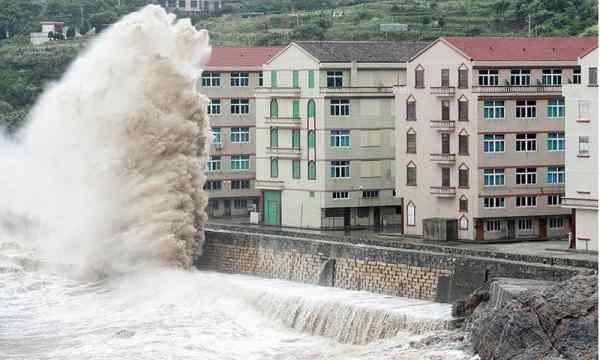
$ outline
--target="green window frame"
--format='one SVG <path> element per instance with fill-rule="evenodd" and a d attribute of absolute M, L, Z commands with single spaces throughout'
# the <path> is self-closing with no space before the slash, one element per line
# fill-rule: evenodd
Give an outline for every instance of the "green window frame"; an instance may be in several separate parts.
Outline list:
<path fill-rule="evenodd" d="M 271 71 L 271 88 L 277 88 L 277 72 L 275 71 Z"/>
<path fill-rule="evenodd" d="M 315 74 L 314 70 L 309 70 L 308 73 L 308 88 L 312 89 L 315 88 Z"/>
<path fill-rule="evenodd" d="M 293 179 L 299 179 L 301 178 L 300 167 L 300 160 L 293 160 L 292 163 L 292 173 Z"/>
<path fill-rule="evenodd" d="M 278 118 L 278 103 L 276 99 L 272 99 L 270 105 L 270 118 Z"/>
<path fill-rule="evenodd" d="M 312 160 L 308 162 L 308 179 L 311 180 L 316 180 L 316 165 L 315 161 Z"/>
<path fill-rule="evenodd" d="M 299 72 L 296 70 L 295 69 L 292 73 L 292 84 L 293 88 L 298 88 L 300 87 L 299 82 Z"/>
<path fill-rule="evenodd" d="M 564 118 L 565 116 L 565 104 L 564 99 L 550 99 L 552 100 L 548 100 L 547 111 L 547 116 L 550 118 Z"/>
<path fill-rule="evenodd" d="M 271 174 L 270 174 L 272 178 L 277 178 L 278 176 L 278 159 L 276 158 L 271 158 Z"/>
<path fill-rule="evenodd" d="M 273 148 L 278 148 L 278 128 L 272 127 L 270 130 L 270 147 Z"/>
<path fill-rule="evenodd" d="M 292 105 L 292 116 L 294 120 L 299 120 L 300 118 L 300 101 L 298 100 L 293 100 Z"/>
<path fill-rule="evenodd" d="M 308 148 L 311 149 L 315 148 L 315 134 L 314 130 L 309 130 L 308 133 L 307 138 L 308 136 Z"/>
<path fill-rule="evenodd" d="M 292 132 L 292 148 L 295 149 L 300 149 L 300 130 L 298 129 L 293 129 Z"/>
<path fill-rule="evenodd" d="M 315 101 L 311 99 L 311 100 L 308 101 L 307 110 L 308 116 L 309 118 L 313 118 L 316 117 L 316 106 Z"/>

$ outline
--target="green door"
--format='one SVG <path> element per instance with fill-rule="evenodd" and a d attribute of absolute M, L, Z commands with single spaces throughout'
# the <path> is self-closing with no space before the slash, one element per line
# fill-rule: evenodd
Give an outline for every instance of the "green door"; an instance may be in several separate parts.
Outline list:
<path fill-rule="evenodd" d="M 281 197 L 280 192 L 272 191 L 264 191 L 264 201 L 263 205 L 264 207 L 264 224 L 269 225 L 281 225 L 280 214 L 281 201 Z"/>

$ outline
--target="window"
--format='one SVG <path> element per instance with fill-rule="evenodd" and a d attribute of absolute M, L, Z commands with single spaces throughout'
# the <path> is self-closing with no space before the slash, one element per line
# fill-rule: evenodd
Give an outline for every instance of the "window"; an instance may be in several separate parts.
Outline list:
<path fill-rule="evenodd" d="M 444 87 L 449 87 L 449 80 L 450 70 L 448 69 L 442 69 L 441 72 L 441 86 Z"/>
<path fill-rule="evenodd" d="M 293 179 L 299 179 L 301 178 L 300 167 L 300 160 L 293 160 L 292 163 L 292 175 Z"/>
<path fill-rule="evenodd" d="M 468 212 L 468 199 L 464 196 L 462 196 L 459 200 L 459 211 L 462 212 Z"/>
<path fill-rule="evenodd" d="M 406 170 L 407 174 L 407 186 L 417 186 L 417 169 L 415 164 L 411 162 L 407 166 Z"/>
<path fill-rule="evenodd" d="M 564 219 L 562 218 L 550 218 L 549 221 L 549 228 L 555 230 L 564 228 Z"/>
<path fill-rule="evenodd" d="M 503 197 L 488 197 L 484 198 L 484 208 L 489 208 L 487 209 L 496 208 L 504 208 L 505 206 L 505 198 Z"/>
<path fill-rule="evenodd" d="M 258 74 L 258 87 L 263 87 L 264 83 L 264 74 L 261 70 Z"/>
<path fill-rule="evenodd" d="M 505 184 L 505 169 L 501 169 L 497 168 L 499 169 L 484 169 L 484 186 L 504 186 Z"/>
<path fill-rule="evenodd" d="M 245 72 L 240 72 L 242 73 L 231 73 L 230 81 L 230 85 L 233 87 L 248 87 L 249 85 L 249 73 Z"/>
<path fill-rule="evenodd" d="M 469 135 L 465 134 L 459 134 L 458 138 L 459 142 L 459 155 L 464 156 L 465 156 L 469 155 Z"/>
<path fill-rule="evenodd" d="M 530 85 L 531 74 L 531 70 L 511 70 L 511 85 L 521 86 L 525 86 Z"/>
<path fill-rule="evenodd" d="M 237 190 L 250 189 L 250 180 L 232 180 L 231 183 L 231 189 L 233 190 Z"/>
<path fill-rule="evenodd" d="M 179 0 L 178 3 L 178 7 L 181 8 L 185 8 L 186 6 L 186 1 L 184 0 Z"/>
<path fill-rule="evenodd" d="M 221 113 L 221 103 L 220 99 L 211 99 L 209 104 L 207 108 L 207 111 L 209 115 L 217 115 Z"/>
<path fill-rule="evenodd" d="M 278 128 L 274 127 L 270 128 L 270 148 L 278 148 Z"/>
<path fill-rule="evenodd" d="M 230 139 L 232 144 L 242 144 L 249 143 L 250 141 L 250 135 L 249 128 L 231 128 L 231 130 Z"/>
<path fill-rule="evenodd" d="M 468 224 L 469 222 L 467 217 L 463 215 L 463 216 L 460 217 L 459 222 L 459 230 L 468 230 Z"/>
<path fill-rule="evenodd" d="M 379 196 L 379 191 L 377 190 L 373 190 L 369 191 L 363 191 L 362 197 L 365 198 L 378 198 Z"/>
<path fill-rule="evenodd" d="M 450 101 L 448 100 L 442 100 L 441 103 L 441 120 L 445 121 L 449 121 L 450 119 Z"/>
<path fill-rule="evenodd" d="M 300 129 L 292 129 L 292 148 L 298 150 L 300 149 Z"/>
<path fill-rule="evenodd" d="M 219 201 L 217 200 L 209 200 L 209 206 L 214 210 L 218 210 L 219 208 Z M 205 190 L 207 190 L 206 185 L 205 186 Z"/>
<path fill-rule="evenodd" d="M 550 118 L 564 118 L 565 116 L 565 106 L 564 99 L 555 99 L 551 100 L 548 100 L 548 106 L 547 111 L 549 119 Z"/>
<path fill-rule="evenodd" d="M 579 136 L 578 139 L 578 155 L 583 156 L 589 156 L 589 147 L 590 149 L 589 142 L 589 137 L 587 136 Z"/>
<path fill-rule="evenodd" d="M 217 156 L 211 156 L 208 161 L 207 164 L 208 170 L 209 172 L 213 172 L 220 171 L 221 169 L 221 157 Z"/>
<path fill-rule="evenodd" d="M 216 145 L 220 145 L 221 143 L 221 128 L 212 128 L 212 144 Z"/>
<path fill-rule="evenodd" d="M 465 89 L 463 88 L 468 88 L 468 69 L 464 68 L 466 69 L 459 69 L 458 72 L 458 88 Z"/>
<path fill-rule="evenodd" d="M 276 99 L 272 99 L 270 103 L 270 118 L 273 119 L 278 118 L 278 102 Z"/>
<path fill-rule="evenodd" d="M 484 152 L 487 153 L 500 152 L 504 152 L 505 146 L 505 138 L 503 134 L 484 134 Z"/>
<path fill-rule="evenodd" d="M 361 208 L 357 208 L 357 216 L 360 218 L 369 218 L 370 208 L 366 207 L 359 207 Z"/>
<path fill-rule="evenodd" d="M 560 195 L 548 195 L 547 198 L 547 204 L 550 206 L 558 206 L 562 204 L 562 196 Z"/>
<path fill-rule="evenodd" d="M 468 101 L 464 100 L 459 100 L 458 103 L 458 120 L 461 121 L 468 121 Z"/>
<path fill-rule="evenodd" d="M 518 230 L 524 232 L 529 232 L 533 231 L 533 223 L 531 219 L 518 219 Z"/>
<path fill-rule="evenodd" d="M 341 191 L 339 192 L 332 192 L 332 198 L 335 200 L 346 200 L 350 198 L 349 196 L 349 192 L 345 191 Z"/>
<path fill-rule="evenodd" d="M 199 1 L 197 0 L 192 0 L 190 4 L 191 8 L 196 9 L 199 7 Z"/>
<path fill-rule="evenodd" d="M 204 186 L 204 190 L 211 191 L 220 191 L 222 188 L 222 181 L 207 181 Z"/>
<path fill-rule="evenodd" d="M 500 232 L 501 230 L 501 226 L 500 220 L 493 220 L 491 221 L 487 221 L 485 222 L 486 226 L 486 232 Z"/>
<path fill-rule="evenodd" d="M 450 168 L 446 167 L 441 167 L 442 173 L 441 186 L 444 187 L 450 187 Z"/>
<path fill-rule="evenodd" d="M 292 118 L 295 120 L 299 120 L 300 118 L 300 101 L 298 100 L 293 100 L 292 105 Z"/>
<path fill-rule="evenodd" d="M 562 81 L 562 70 L 560 69 L 543 69 L 542 72 L 542 84 L 545 85 L 561 85 Z"/>
<path fill-rule="evenodd" d="M 350 100 L 346 99 L 334 99 L 330 100 L 330 115 L 333 116 L 349 116 L 350 114 Z"/>
<path fill-rule="evenodd" d="M 516 199 L 516 207 L 521 208 L 532 208 L 537 206 L 537 198 L 534 196 L 517 196 Z"/>
<path fill-rule="evenodd" d="M 343 86 L 343 75 L 342 71 L 328 71 L 327 74 L 327 87 L 330 88 L 342 88 Z"/>
<path fill-rule="evenodd" d="M 311 89 L 315 87 L 315 74 L 314 70 L 309 70 L 308 73 L 308 88 L 312 88 Z"/>
<path fill-rule="evenodd" d="M 469 169 L 467 168 L 462 168 L 464 169 L 459 169 L 459 187 L 462 188 L 468 188 L 469 186 Z"/>
<path fill-rule="evenodd" d="M 519 118 L 535 118 L 536 116 L 536 101 L 534 100 L 518 100 L 520 101 L 516 101 L 516 117 Z"/>
<path fill-rule="evenodd" d="M 348 130 L 331 130 L 330 133 L 330 145 L 332 148 L 349 147 L 350 147 L 350 131 Z"/>
<path fill-rule="evenodd" d="M 479 85 L 482 86 L 497 86 L 499 81 L 499 71 L 497 70 L 479 70 Z"/>
<path fill-rule="evenodd" d="M 533 152 L 537 151 L 537 143 L 536 134 L 530 133 L 523 133 L 519 134 L 516 134 L 516 152 Z"/>
<path fill-rule="evenodd" d="M 314 100 L 313 101 L 312 99 L 308 101 L 307 108 L 307 113 L 309 118 L 314 118 L 316 115 L 316 106 Z"/>
<path fill-rule="evenodd" d="M 312 161 L 312 160 L 308 162 L 308 179 L 311 180 L 315 180 L 316 178 L 316 166 L 315 161 Z"/>
<path fill-rule="evenodd" d="M 331 177 L 334 178 L 350 178 L 350 161 L 346 160 L 340 161 L 342 160 L 338 160 L 336 161 L 331 161 Z"/>
<path fill-rule="evenodd" d="M 517 168 L 516 171 L 516 184 L 519 185 L 532 185 L 537 183 L 537 169 L 535 168 Z"/>
<path fill-rule="evenodd" d="M 417 117 L 416 116 L 416 100 L 412 96 L 407 99 L 406 118 L 407 121 L 416 121 Z"/>
<path fill-rule="evenodd" d="M 504 119 L 505 115 L 505 106 L 504 101 L 500 100 L 484 100 L 484 119 Z"/>
<path fill-rule="evenodd" d="M 250 166 L 250 160 L 249 155 L 232 155 L 231 158 L 231 162 L 230 166 L 231 170 L 235 170 L 244 171 L 249 170 Z"/>
<path fill-rule="evenodd" d="M 565 145 L 565 137 L 564 133 L 560 132 L 550 132 L 549 134 L 548 132 L 547 146 L 549 151 L 564 151 Z"/>
<path fill-rule="evenodd" d="M 590 67 L 588 72 L 589 76 L 588 81 L 588 85 L 593 86 L 597 86 L 597 68 L 595 67 Z"/>
<path fill-rule="evenodd" d="M 245 199 L 234 199 L 234 208 L 237 209 L 246 209 L 247 207 L 247 200 Z"/>
<path fill-rule="evenodd" d="M 292 73 L 292 87 L 294 88 L 298 88 L 300 87 L 299 82 L 299 72 L 296 70 L 295 69 Z"/>
<path fill-rule="evenodd" d="M 550 184 L 564 184 L 565 182 L 565 170 L 563 166 L 558 166 L 560 167 L 548 167 L 548 177 L 547 182 Z"/>
<path fill-rule="evenodd" d="M 415 70 L 415 88 L 424 88 L 424 70 L 420 64 Z"/>
<path fill-rule="evenodd" d="M 416 222 L 416 210 L 415 205 L 411 202 L 410 201 L 407 205 L 407 225 L 410 226 L 415 226 Z"/>
<path fill-rule="evenodd" d="M 278 79 L 277 72 L 275 71 L 270 71 L 271 79 L 271 88 L 277 88 L 278 84 Z"/>
<path fill-rule="evenodd" d="M 270 176 L 273 178 L 277 178 L 278 176 L 278 159 L 276 158 L 271 158 L 270 165 Z"/>
<path fill-rule="evenodd" d="M 416 138 L 416 133 L 407 133 L 407 148 L 406 152 L 409 153 L 415 154 L 417 153 Z"/>
<path fill-rule="evenodd" d="M 230 110 L 231 114 L 248 114 L 249 112 L 249 99 L 231 99 L 231 103 Z"/>
<path fill-rule="evenodd" d="M 315 138 L 315 131 L 313 130 L 309 130 L 307 134 L 307 136 L 308 148 L 311 149 L 315 148 L 316 139 Z"/>
<path fill-rule="evenodd" d="M 221 85 L 221 74 L 217 72 L 204 72 L 201 77 L 201 83 L 202 87 L 220 87 Z"/>
<path fill-rule="evenodd" d="M 572 81 L 574 84 L 581 84 L 581 68 L 576 68 L 573 70 L 573 74 Z"/>

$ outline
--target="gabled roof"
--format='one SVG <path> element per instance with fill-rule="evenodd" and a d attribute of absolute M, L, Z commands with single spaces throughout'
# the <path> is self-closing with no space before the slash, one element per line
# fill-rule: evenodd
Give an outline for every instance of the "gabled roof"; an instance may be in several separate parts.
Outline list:
<path fill-rule="evenodd" d="M 211 67 L 226 66 L 230 67 L 239 66 L 262 66 L 280 51 L 284 47 L 213 47 L 212 50 L 211 56 L 206 66 Z"/>
<path fill-rule="evenodd" d="M 521 60 L 526 61 L 575 61 L 583 54 L 587 53 L 598 46 L 598 37 L 592 37 L 483 37 L 442 37 L 441 40 L 446 42 L 473 60 L 478 61 L 517 61 Z"/>
<path fill-rule="evenodd" d="M 347 63 L 355 61 L 361 63 L 399 63 L 408 61 L 412 56 L 429 44 L 428 42 L 402 42 L 396 41 L 392 42 L 384 41 L 300 41 L 295 43 L 322 63 Z"/>

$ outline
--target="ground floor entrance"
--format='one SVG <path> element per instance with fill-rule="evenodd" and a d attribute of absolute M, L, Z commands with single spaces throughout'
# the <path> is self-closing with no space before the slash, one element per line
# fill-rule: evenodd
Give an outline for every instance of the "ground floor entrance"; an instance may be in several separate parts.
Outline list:
<path fill-rule="evenodd" d="M 401 206 L 384 206 L 380 207 L 368 207 L 328 208 L 322 209 L 321 228 L 338 228 L 361 227 L 373 227 L 377 228 L 386 227 L 397 227 L 399 232 L 402 232 L 403 217 Z"/>
<path fill-rule="evenodd" d="M 529 240 L 527 239 L 536 240 L 538 239 L 543 240 L 557 238 L 564 238 L 571 232 L 569 215 L 558 215 L 556 216 L 526 217 L 502 218 L 493 218 L 475 219 L 475 240 Z"/>
<path fill-rule="evenodd" d="M 278 226 L 281 225 L 281 192 L 277 191 L 263 191 L 263 223 L 266 225 L 274 225 Z"/>

